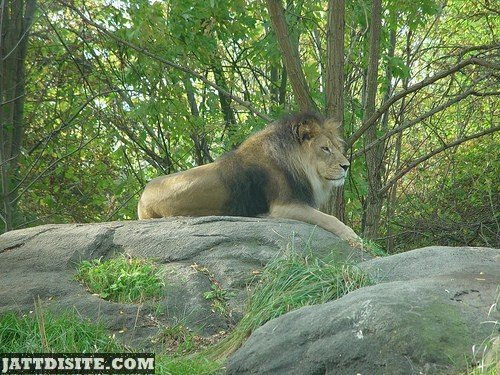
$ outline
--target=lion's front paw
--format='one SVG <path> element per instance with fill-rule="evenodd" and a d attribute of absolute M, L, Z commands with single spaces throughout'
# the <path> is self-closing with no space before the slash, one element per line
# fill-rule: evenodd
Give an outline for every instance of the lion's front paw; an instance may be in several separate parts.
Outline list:
<path fill-rule="evenodd" d="M 349 243 L 352 247 L 359 248 L 361 249 L 363 246 L 363 242 L 361 238 L 349 227 L 346 226 L 341 236 L 341 238 Z"/>
<path fill-rule="evenodd" d="M 349 243 L 350 246 L 354 248 L 363 249 L 363 245 L 362 240 L 358 237 L 359 238 L 355 240 L 353 239 L 349 239 L 345 240 Z"/>

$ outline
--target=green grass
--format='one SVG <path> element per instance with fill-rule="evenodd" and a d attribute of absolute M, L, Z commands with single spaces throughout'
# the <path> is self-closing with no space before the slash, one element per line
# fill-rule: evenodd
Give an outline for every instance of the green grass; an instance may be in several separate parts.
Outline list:
<path fill-rule="evenodd" d="M 178 323 L 170 326 L 163 327 L 154 339 L 154 343 L 161 343 L 166 354 L 176 357 L 192 353 L 199 350 L 202 344 L 203 337 L 197 335 L 182 323 Z"/>
<path fill-rule="evenodd" d="M 67 311 L 56 315 L 50 311 L 36 312 L 21 316 L 14 313 L 8 313 L 0 317 L 0 353 L 16 352 L 21 353 L 63 352 L 68 353 L 92 353 L 101 352 L 114 353 L 127 352 L 127 348 L 117 342 L 106 330 L 102 324 L 97 324 L 81 319 L 74 311 Z M 208 375 L 217 374 L 222 367 L 222 363 L 207 358 L 200 355 L 178 357 L 161 354 L 156 356 L 155 373 L 165 375 Z"/>
<path fill-rule="evenodd" d="M 497 375 L 500 373 L 500 369 L 498 366 L 492 365 L 486 368 L 475 368 L 467 372 L 466 375 Z"/>
<path fill-rule="evenodd" d="M 0 317 L 0 352 L 6 353 L 13 352 L 37 353 L 42 352 L 69 352 L 78 353 L 101 352 L 121 352 L 126 349 L 115 341 L 101 324 L 96 324 L 83 320 L 73 312 L 66 312 L 56 315 L 48 311 L 44 312 L 37 311 L 27 315 L 19 316 L 14 313 L 8 313 Z"/>
<path fill-rule="evenodd" d="M 339 298 L 348 293 L 363 286 L 371 284 L 364 273 L 352 265 L 342 264 L 332 261 L 322 260 L 312 255 L 306 257 L 295 254 L 290 254 L 270 262 L 254 282 L 254 290 L 248 304 L 247 312 L 231 333 L 218 344 L 201 351 L 193 352 L 200 349 L 192 347 L 193 336 L 180 327 L 170 327 L 163 334 L 167 340 L 177 340 L 181 343 L 178 348 L 190 354 L 186 355 L 180 355 L 178 350 L 167 356 L 160 356 L 157 362 L 157 372 L 163 374 L 216 374 L 223 371 L 223 364 L 226 357 L 236 350 L 253 331 L 268 321 L 285 313 L 307 305 L 319 304 Z"/>
<path fill-rule="evenodd" d="M 371 255 L 375 257 L 381 257 L 386 256 L 389 254 L 380 246 L 374 241 L 366 239 L 362 239 L 362 249 Z"/>
<path fill-rule="evenodd" d="M 253 331 L 268 321 L 288 312 L 304 306 L 322 303 L 333 300 L 370 283 L 365 274 L 354 266 L 317 258 L 313 255 L 303 256 L 289 253 L 269 263 L 256 278 L 253 283 L 253 292 L 249 300 L 246 313 L 230 334 L 217 344 L 211 345 L 215 340 L 206 342 L 181 324 L 166 328 L 159 333 L 158 339 L 171 349 L 157 354 L 156 373 L 161 374 L 211 375 L 223 372 L 225 358 L 237 349 Z M 112 339 L 103 326 L 84 321 L 73 313 L 63 313 L 56 317 L 49 312 L 41 314 L 37 312 L 20 318 L 14 314 L 5 314 L 0 321 L 0 352 L 119 352 L 128 350 Z M 163 278 L 154 264 L 140 260 L 119 257 L 106 261 L 96 260 L 83 262 L 79 265 L 77 278 L 85 283 L 91 292 L 100 294 L 103 298 L 124 302 L 137 301 L 162 294 Z M 227 298 L 219 289 L 214 288 L 203 296 L 210 300 Z"/>
<path fill-rule="evenodd" d="M 466 375 L 496 375 L 500 374 L 500 336 L 494 331 L 490 336 L 483 341 L 481 345 L 477 346 L 473 352 L 473 361 L 467 361 L 467 370 Z M 497 304 L 500 296 L 500 294 L 496 297 L 495 305 Z M 499 324 L 496 321 L 495 327 Z"/>
<path fill-rule="evenodd" d="M 76 279 L 84 283 L 91 293 L 98 294 L 101 298 L 112 301 L 127 303 L 141 302 L 146 299 L 162 296 L 164 284 L 164 278 L 158 266 L 148 260 L 136 259 L 124 256 L 119 257 L 107 260 L 96 259 L 89 261 L 83 261 L 78 265 Z"/>
<path fill-rule="evenodd" d="M 498 357 L 498 348 L 496 353 L 490 353 L 493 355 L 490 362 L 486 363 L 480 363 L 472 367 L 468 362 L 467 367 L 467 372 L 463 375 L 496 375 L 500 374 L 500 363 Z"/>
<path fill-rule="evenodd" d="M 167 375 L 214 375 L 222 372 L 223 364 L 220 362 L 206 357 L 199 354 L 194 356 L 177 357 L 177 358 L 165 355 L 156 355 L 155 372 L 156 374 Z"/>
<path fill-rule="evenodd" d="M 311 255 L 304 257 L 296 254 L 292 254 L 285 257 L 281 257 L 269 263 L 264 269 L 251 297 L 246 313 L 228 337 L 213 348 L 208 349 L 208 354 L 215 358 L 227 356 L 237 349 L 248 336 L 256 329 L 268 321 L 288 312 L 304 306 L 318 304 L 337 299 L 350 292 L 371 283 L 365 274 L 354 266 L 330 261 L 325 261 Z"/>

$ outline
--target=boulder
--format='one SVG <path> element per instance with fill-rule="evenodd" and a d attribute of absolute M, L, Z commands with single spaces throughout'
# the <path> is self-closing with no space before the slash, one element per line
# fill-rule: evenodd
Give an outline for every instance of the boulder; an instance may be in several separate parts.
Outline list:
<path fill-rule="evenodd" d="M 246 285 L 252 278 L 253 271 L 259 270 L 287 247 L 289 251 L 304 252 L 313 249 L 318 255 L 334 253 L 340 260 L 358 261 L 369 258 L 365 253 L 353 248 L 330 233 L 305 223 L 289 220 L 276 220 L 260 218 L 204 217 L 86 224 L 47 225 L 9 232 L 0 236 L 0 314 L 10 311 L 26 312 L 34 310 L 34 303 L 39 300 L 44 308 L 55 310 L 77 309 L 78 314 L 93 321 L 100 320 L 114 333 L 128 344 L 145 347 L 151 343 L 151 337 L 157 334 L 159 325 L 181 322 L 199 334 L 210 335 L 229 328 L 241 315 L 247 293 Z M 141 305 L 110 302 L 88 292 L 74 277 L 78 261 L 112 257 L 125 252 L 133 257 L 153 259 L 164 267 L 167 287 L 164 298 L 157 302 Z M 202 294 L 209 291 L 213 282 L 231 292 L 227 315 L 213 310 L 210 302 Z M 157 311 L 165 312 L 158 316 Z"/>
<path fill-rule="evenodd" d="M 499 297 L 500 271 L 500 249 L 472 248 L 429 247 L 360 263 L 360 267 L 368 272 L 376 285 L 359 289 L 335 301 L 320 305 L 302 308 L 270 321 L 255 331 L 245 343 L 229 360 L 228 374 L 285 374 L 289 375 L 326 374 L 361 374 L 365 375 L 388 374 L 455 374 L 465 372 L 467 364 L 472 365 L 478 360 L 484 344 L 499 334 L 499 315 L 496 303 Z"/>

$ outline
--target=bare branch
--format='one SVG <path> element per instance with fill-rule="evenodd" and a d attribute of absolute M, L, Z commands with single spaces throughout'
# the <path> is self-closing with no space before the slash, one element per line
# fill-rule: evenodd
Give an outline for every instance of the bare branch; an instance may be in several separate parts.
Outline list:
<path fill-rule="evenodd" d="M 105 222 L 109 221 L 123 208 L 127 205 L 132 198 L 136 198 L 137 196 L 141 191 L 144 187 L 142 186 L 138 189 L 122 202 L 121 202 L 119 206 L 112 211 L 104 220 Z"/>
<path fill-rule="evenodd" d="M 49 172 L 53 171 L 53 167 L 55 167 L 58 163 L 67 158 L 80 151 L 93 141 L 98 138 L 101 134 L 98 134 L 85 142 L 80 144 L 75 150 L 71 151 L 55 160 L 32 180 L 25 188 L 20 191 L 12 201 L 12 204 L 16 202 L 21 198 L 23 194 L 30 190 L 31 186 L 35 183 L 40 179 L 46 176 Z"/>
<path fill-rule="evenodd" d="M 383 142 L 391 137 L 396 134 L 417 124 L 441 111 L 459 102 L 469 96 L 478 94 L 471 88 L 450 100 L 436 107 L 431 110 L 426 112 L 418 117 L 410 121 L 406 122 L 400 126 L 391 130 L 386 133 L 381 137 L 377 139 L 352 155 L 353 160 L 354 159 L 360 156 L 369 150 Z"/>
<path fill-rule="evenodd" d="M 486 135 L 491 134 L 500 130 L 500 126 L 495 126 L 497 127 L 490 128 L 478 133 L 473 134 L 469 136 L 459 139 L 451 143 L 443 145 L 443 146 L 433 151 L 428 154 L 421 157 L 408 164 L 405 168 L 399 171 L 395 176 L 390 179 L 387 183 L 379 192 L 382 195 L 386 193 L 395 182 L 396 182 L 418 165 L 425 161 L 442 152 L 450 148 L 455 147 L 461 144 L 474 139 L 479 138 Z"/>
<path fill-rule="evenodd" d="M 469 65 L 478 65 L 493 69 L 500 69 L 500 65 L 484 60 L 473 57 L 459 63 L 451 68 L 440 72 L 419 82 L 396 94 L 383 103 L 375 113 L 363 122 L 362 126 L 354 133 L 351 136 L 346 142 L 348 147 L 351 147 L 381 116 L 397 101 L 410 94 L 434 83 L 439 80 L 451 75 L 459 71 Z"/>
<path fill-rule="evenodd" d="M 461 50 L 459 54 L 459 58 L 462 59 L 464 55 L 471 52 L 480 51 L 489 51 L 497 49 L 500 49 L 500 45 L 498 44 L 491 44 L 487 45 L 478 45 L 474 46 L 466 47 Z"/>
<path fill-rule="evenodd" d="M 117 89 L 115 90 L 108 90 L 96 93 L 89 97 L 87 99 L 68 120 L 63 122 L 58 128 L 54 130 L 44 137 L 38 140 L 28 151 L 28 155 L 30 155 L 42 144 L 46 145 L 49 141 L 57 135 L 63 130 L 70 126 L 75 119 L 80 115 L 80 113 L 96 99 L 101 96 L 105 96 L 114 93 L 119 93 L 122 89 Z"/>
<path fill-rule="evenodd" d="M 473 94 L 471 95 L 481 97 L 492 96 L 496 96 L 500 95 L 500 91 L 490 92 L 477 92 L 475 91 L 471 93 Z"/>

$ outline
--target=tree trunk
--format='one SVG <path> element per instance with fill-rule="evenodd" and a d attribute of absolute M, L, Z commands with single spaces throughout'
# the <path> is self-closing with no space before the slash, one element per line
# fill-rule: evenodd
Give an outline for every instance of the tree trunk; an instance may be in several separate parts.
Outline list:
<path fill-rule="evenodd" d="M 326 84 L 325 86 L 326 98 L 326 113 L 327 117 L 332 118 L 341 123 L 343 122 L 343 96 L 344 74 L 344 40 L 345 18 L 345 5 L 344 0 L 329 0 L 328 9 L 327 42 Z"/>
<path fill-rule="evenodd" d="M 302 69 L 298 48 L 298 43 L 294 43 L 290 36 L 286 22 L 283 8 L 280 0 L 267 0 L 267 7 L 280 49 L 283 55 L 283 62 L 286 68 L 287 74 L 291 84 L 297 104 L 302 111 L 313 110 L 317 111 L 317 107 L 312 99 L 306 79 Z"/>
<path fill-rule="evenodd" d="M 397 181 L 391 188 L 388 195 L 387 208 L 387 231 L 386 250 L 389 254 L 394 252 L 395 243 L 393 231 L 391 223 L 396 211 L 397 197 Z M 396 140 L 394 155 L 395 153 L 395 167 L 397 171 L 400 167 L 401 161 L 402 133 L 399 133 Z M 404 121 L 404 114 L 403 110 L 400 114 L 401 118 L 402 119 L 398 121 Z"/>
<path fill-rule="evenodd" d="M 270 80 L 268 88 L 270 93 L 271 99 L 273 103 L 278 104 L 279 102 L 279 84 L 278 86 L 279 77 L 278 66 L 274 64 L 272 64 L 269 71 Z"/>
<path fill-rule="evenodd" d="M 29 30 L 31 26 L 36 6 L 36 0 L 5 0 L 1 2 L 0 15 L 0 174 L 1 182 L 0 186 L 1 216 L 4 232 L 13 229 L 15 215 L 16 211 L 15 196 L 17 190 L 16 178 L 21 147 L 24 131 L 25 74 L 25 63 Z"/>
<path fill-rule="evenodd" d="M 344 40 L 345 18 L 345 5 L 344 0 L 329 0 L 328 9 L 327 42 L 326 85 L 325 83 L 326 105 L 326 116 L 342 124 L 340 130 L 342 135 L 344 130 L 343 125 L 343 114 L 344 106 L 343 102 L 344 84 Z M 324 212 L 336 216 L 339 220 L 344 221 L 345 206 L 344 205 L 344 190 L 342 186 L 338 188 L 334 188 L 327 204 L 322 208 Z"/>
<path fill-rule="evenodd" d="M 397 197 L 397 181 L 390 189 L 387 199 L 387 205 L 386 226 L 387 230 L 386 251 L 389 253 L 393 253 L 395 245 L 393 230 L 391 223 L 396 211 Z M 394 169 L 399 171 L 401 162 L 402 135 L 402 131 L 397 134 L 393 155 L 395 162 Z M 395 126 L 396 128 L 405 123 L 405 118 L 406 98 L 403 98 L 400 107 L 399 113 L 397 117 Z M 406 62 L 407 66 L 410 66 L 411 54 L 410 56 L 411 40 L 411 30 L 409 30 L 407 34 L 406 45 Z M 390 49 L 389 57 L 393 57 L 394 55 L 396 43 L 396 30 L 391 30 L 390 39 Z M 409 76 L 403 79 L 403 89 L 406 90 L 409 84 Z M 389 83 L 392 76 L 389 67 L 386 76 Z M 386 100 L 393 94 L 388 90 Z M 386 119 L 388 116 L 388 111 L 387 113 Z"/>
<path fill-rule="evenodd" d="M 208 144 L 205 135 L 197 131 L 197 129 L 192 129 L 190 136 L 194 144 L 195 150 L 195 161 L 197 165 L 203 165 L 214 161 L 210 155 Z M 193 117 L 198 119 L 200 116 L 194 93 L 194 89 L 189 78 L 187 77 L 183 80 L 186 92 L 186 94 L 191 113 Z"/>
<path fill-rule="evenodd" d="M 363 214 L 363 236 L 368 239 L 374 239 L 378 236 L 382 205 L 382 198 L 380 191 L 382 186 L 383 158 L 383 145 L 378 145 L 365 153 L 368 181 L 368 193 Z M 363 119 L 363 123 L 375 113 L 376 96 L 378 87 L 377 82 L 380 51 L 381 17 L 381 0 L 373 0 L 369 42 L 369 57 L 366 81 L 366 90 Z M 364 138 L 365 145 L 369 144 L 376 140 L 377 126 L 375 124 L 366 131 Z"/>
<path fill-rule="evenodd" d="M 279 93 L 279 106 L 284 107 L 286 103 L 287 83 L 287 74 L 286 67 L 283 66 L 283 67 L 280 84 Z"/>
<path fill-rule="evenodd" d="M 231 106 L 231 99 L 225 95 L 219 92 L 219 99 L 222 112 L 224 117 L 225 125 L 226 129 L 231 129 L 236 123 L 236 119 L 233 110 Z M 213 68 L 215 80 L 216 84 L 226 90 L 227 90 L 227 85 L 222 68 L 220 61 L 217 61 Z"/>

